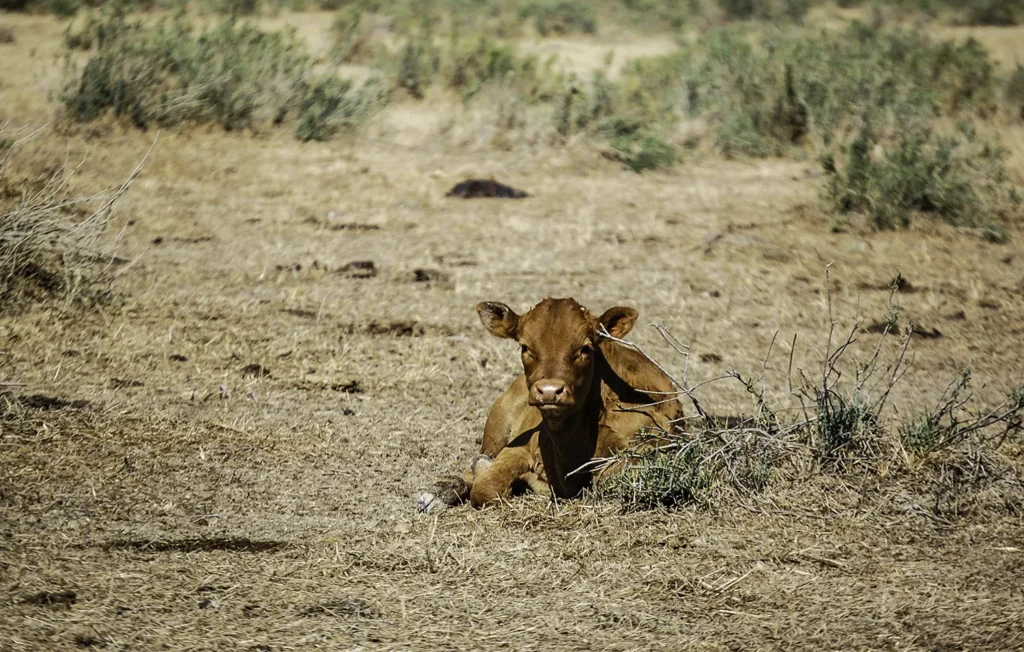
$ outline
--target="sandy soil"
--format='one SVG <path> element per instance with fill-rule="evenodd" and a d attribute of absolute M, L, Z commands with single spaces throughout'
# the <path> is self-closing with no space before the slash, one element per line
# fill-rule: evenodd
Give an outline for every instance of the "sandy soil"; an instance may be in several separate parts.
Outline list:
<path fill-rule="evenodd" d="M 606 649 L 1021 649 L 1024 645 L 1024 531 L 1019 513 L 938 517 L 920 504 L 830 488 L 812 505 L 784 490 L 756 510 L 727 503 L 708 510 L 622 514 L 613 503 L 584 499 L 556 506 L 528 496 L 505 508 L 417 516 L 414 497 L 437 476 L 455 470 L 474 454 L 487 408 L 518 371 L 515 346 L 486 336 L 471 307 L 479 300 L 501 300 L 524 310 L 544 296 L 573 296 L 595 310 L 626 303 L 642 313 L 632 338 L 677 372 L 683 363 L 647 323 L 663 323 L 694 348 L 690 377 L 698 381 L 734 369 L 756 377 L 772 338 L 786 343 L 769 363 L 768 393 L 785 396 L 788 343 L 796 333 L 795 366 L 810 369 L 820 355 L 827 321 L 823 271 L 831 262 L 836 313 L 847 324 L 859 313 L 880 320 L 896 268 L 913 284 L 899 299 L 905 315 L 942 336 L 914 341 L 915 369 L 897 398 L 904 407 L 932 399 L 964 365 L 972 365 L 980 393 L 1000 394 L 1024 379 L 1024 232 L 1005 245 L 985 244 L 977 234 L 921 224 L 910 231 L 831 233 L 818 207 L 819 170 L 813 161 L 734 161 L 697 157 L 668 171 L 636 176 L 603 159 L 585 143 L 557 149 L 528 141 L 497 150 L 465 129 L 436 128 L 430 109 L 401 104 L 356 140 L 302 145 L 283 132 L 257 137 L 202 130 L 164 134 L 119 210 L 125 228 L 114 301 L 91 311 L 40 308 L 0 320 L 0 380 L 25 383 L 21 393 L 84 403 L 62 406 L 37 398 L 0 420 L 0 649 Z M 0 46 L 0 105 L 10 119 L 37 123 L 52 112 L 60 25 L 46 17 L 0 17 L 20 34 L 18 43 Z M 83 190 L 117 184 L 147 152 L 155 137 L 108 125 L 68 136 L 49 131 L 37 142 L 41 151 L 85 164 L 74 184 Z M 534 195 L 521 201 L 444 199 L 445 190 L 466 176 L 492 175 Z M 721 414 L 749 411 L 750 400 L 739 386 L 718 383 L 703 390 L 704 403 Z M 363 279 L 346 264 L 372 260 L 375 274 Z M 582 53 L 590 42 L 558 48 Z"/>

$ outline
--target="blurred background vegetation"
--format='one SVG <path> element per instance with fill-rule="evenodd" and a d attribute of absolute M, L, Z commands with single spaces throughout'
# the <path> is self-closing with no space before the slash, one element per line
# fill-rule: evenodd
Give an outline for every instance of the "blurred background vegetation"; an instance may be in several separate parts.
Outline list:
<path fill-rule="evenodd" d="M 916 26 L 1011 25 L 1024 21 L 1024 0 L 901 0 L 893 2 L 790 0 L 707 0 L 570 2 L 566 0 L 471 1 L 377 0 L 192 0 L 0 0 L 0 8 L 68 16 L 61 101 L 68 119 L 86 123 L 108 114 L 142 129 L 211 123 L 226 130 L 288 128 L 300 141 L 328 140 L 358 129 L 390 103 L 414 103 L 454 94 L 462 104 L 487 107 L 504 136 L 495 139 L 497 146 L 530 136 L 556 144 L 587 140 L 597 144 L 602 155 L 638 172 L 672 166 L 698 153 L 735 157 L 781 157 L 820 160 L 823 173 L 822 201 L 834 229 L 842 229 L 855 214 L 881 229 L 907 226 L 918 214 L 965 226 L 980 226 L 996 240 L 1007 236 L 1001 224 L 1020 215 L 1020 196 L 1006 167 L 1007 154 L 998 139 L 1000 125 L 1024 122 L 1024 66 L 1001 67 L 977 39 L 934 37 Z M 616 68 L 614 48 L 593 72 L 582 76 L 522 45 L 524 40 L 573 37 L 601 42 L 603 34 L 621 29 L 672 35 L 677 47 L 667 54 L 632 58 Z M 267 29 L 255 18 L 305 11 L 331 12 L 331 44 L 316 54 L 293 28 Z"/>

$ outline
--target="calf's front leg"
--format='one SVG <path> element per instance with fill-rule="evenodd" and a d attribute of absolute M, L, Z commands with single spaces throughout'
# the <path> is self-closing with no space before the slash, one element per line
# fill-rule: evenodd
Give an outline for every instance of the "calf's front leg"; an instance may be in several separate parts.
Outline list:
<path fill-rule="evenodd" d="M 536 459 L 529 446 L 511 446 L 503 449 L 489 465 L 481 460 L 474 465 L 474 477 L 470 493 L 470 502 L 474 508 L 479 508 L 488 503 L 510 497 L 514 483 L 522 479 L 532 488 L 540 484 L 535 473 Z"/>

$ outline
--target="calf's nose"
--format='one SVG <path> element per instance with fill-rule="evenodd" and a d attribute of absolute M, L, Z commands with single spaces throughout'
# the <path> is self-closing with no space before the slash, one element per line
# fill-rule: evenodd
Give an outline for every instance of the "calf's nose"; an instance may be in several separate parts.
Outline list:
<path fill-rule="evenodd" d="M 565 392 L 566 386 L 565 382 L 554 380 L 541 380 L 535 386 L 535 394 L 538 401 L 543 404 L 554 403 L 558 402 L 563 396 Z"/>

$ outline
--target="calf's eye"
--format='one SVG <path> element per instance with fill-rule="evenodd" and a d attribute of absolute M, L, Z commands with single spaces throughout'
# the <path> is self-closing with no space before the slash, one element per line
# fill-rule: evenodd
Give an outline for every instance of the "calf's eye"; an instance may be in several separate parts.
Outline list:
<path fill-rule="evenodd" d="M 593 349 L 590 345 L 585 345 L 578 350 L 575 356 L 578 359 L 586 357 L 593 353 Z"/>

